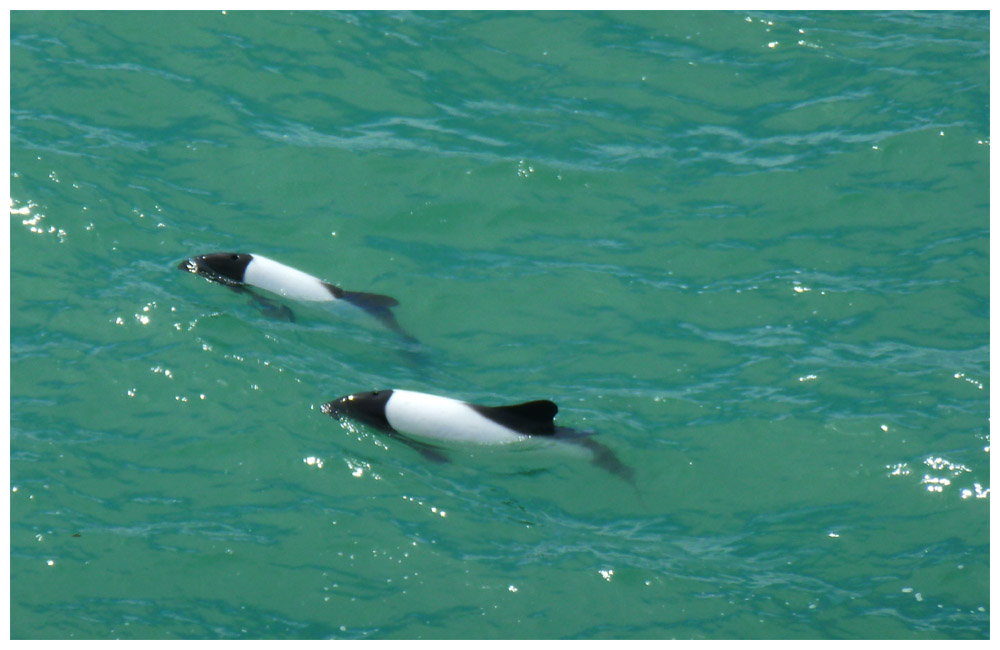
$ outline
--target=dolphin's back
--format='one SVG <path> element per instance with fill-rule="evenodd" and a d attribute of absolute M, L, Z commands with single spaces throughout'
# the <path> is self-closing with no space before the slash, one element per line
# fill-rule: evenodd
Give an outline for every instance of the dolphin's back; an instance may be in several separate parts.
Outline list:
<path fill-rule="evenodd" d="M 281 296 L 304 301 L 331 301 L 336 299 L 324 283 L 316 277 L 258 254 L 254 254 L 253 259 L 245 270 L 243 281 L 247 284 L 270 291 Z"/>

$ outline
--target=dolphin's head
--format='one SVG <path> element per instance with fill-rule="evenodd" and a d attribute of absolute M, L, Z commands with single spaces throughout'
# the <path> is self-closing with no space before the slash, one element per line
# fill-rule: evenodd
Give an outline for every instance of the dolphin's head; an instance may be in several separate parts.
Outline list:
<path fill-rule="evenodd" d="M 246 268 L 253 259 L 252 254 L 240 253 L 215 253 L 186 259 L 179 264 L 179 269 L 200 275 L 212 281 L 228 285 L 237 285 L 242 284 Z"/>
<path fill-rule="evenodd" d="M 337 419 L 350 418 L 364 423 L 381 430 L 392 430 L 385 413 L 386 405 L 394 391 L 390 389 L 353 394 L 341 397 L 322 405 L 321 410 L 325 413 Z"/>

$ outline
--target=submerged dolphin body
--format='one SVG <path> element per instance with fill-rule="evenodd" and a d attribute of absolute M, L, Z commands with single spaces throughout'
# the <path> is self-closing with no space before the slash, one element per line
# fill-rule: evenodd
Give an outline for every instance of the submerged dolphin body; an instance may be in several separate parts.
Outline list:
<path fill-rule="evenodd" d="M 257 294 L 251 288 L 263 289 L 286 298 L 314 302 L 344 302 L 365 311 L 408 341 L 415 342 L 414 338 L 404 331 L 397 321 L 391 309 L 400 303 L 395 299 L 384 295 L 344 290 L 299 270 L 258 254 L 238 253 L 215 253 L 188 258 L 179 264 L 178 268 L 201 276 L 211 281 L 227 286 L 235 291 L 248 293 L 266 314 L 295 321 L 291 309 Z"/>
<path fill-rule="evenodd" d="M 348 395 L 322 405 L 323 412 L 338 419 L 351 418 L 365 423 L 414 448 L 427 458 L 439 462 L 448 460 L 438 447 L 425 441 L 448 441 L 492 445 L 513 443 L 535 437 L 541 437 L 580 446 L 590 451 L 594 464 L 634 484 L 633 470 L 621 462 L 610 448 L 592 439 L 588 434 L 555 425 L 553 420 L 558 411 L 557 405 L 547 399 L 506 406 L 483 406 L 446 397 L 398 389 L 391 389 Z"/>

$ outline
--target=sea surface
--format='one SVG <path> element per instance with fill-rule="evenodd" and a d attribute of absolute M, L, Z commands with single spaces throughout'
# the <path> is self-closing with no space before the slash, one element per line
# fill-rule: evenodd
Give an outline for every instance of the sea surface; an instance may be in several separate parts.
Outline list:
<path fill-rule="evenodd" d="M 989 196 L 989 13 L 661 13 L 217 12 L 13 12 L 10 16 L 10 630 L 12 638 L 657 639 L 981 639 L 989 637 Z M 634 471 L 634 484 L 575 455 L 538 445 L 445 448 L 450 463 L 436 463 L 364 424 L 334 421 L 320 405 L 346 393 L 401 387 L 492 405 L 548 398 L 559 404 L 558 425 L 589 432 Z M 294 322 L 243 295 L 176 268 L 188 256 L 218 251 L 260 253 L 348 289 L 394 296 L 398 320 L 418 345 L 341 306 L 286 302 Z"/>

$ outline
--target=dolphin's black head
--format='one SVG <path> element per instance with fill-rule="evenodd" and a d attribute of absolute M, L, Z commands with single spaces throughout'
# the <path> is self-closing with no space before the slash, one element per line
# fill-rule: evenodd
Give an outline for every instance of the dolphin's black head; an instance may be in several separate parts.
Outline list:
<path fill-rule="evenodd" d="M 385 408 L 388 401 L 393 394 L 393 390 L 389 389 L 348 395 L 322 405 L 321 410 L 325 413 L 339 419 L 346 418 L 354 419 L 384 431 L 389 431 L 393 430 L 386 417 Z"/>
<path fill-rule="evenodd" d="M 179 269 L 195 273 L 213 281 L 229 285 L 242 284 L 246 268 L 253 258 L 252 254 L 240 253 L 215 253 L 213 254 L 199 256 L 185 260 L 178 265 Z"/>

